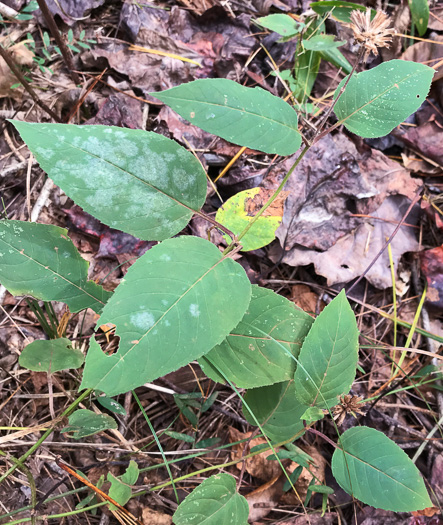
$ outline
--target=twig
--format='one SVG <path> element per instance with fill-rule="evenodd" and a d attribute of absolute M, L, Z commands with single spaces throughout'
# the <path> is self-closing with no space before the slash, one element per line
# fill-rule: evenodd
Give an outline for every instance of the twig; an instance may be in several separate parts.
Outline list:
<path fill-rule="evenodd" d="M 36 0 L 47 23 L 51 33 L 55 40 L 60 50 L 66 64 L 70 72 L 72 78 L 75 84 L 80 84 L 81 80 L 75 71 L 74 65 L 72 59 L 69 49 L 61 36 L 53 16 L 48 8 L 45 0 Z"/>
<path fill-rule="evenodd" d="M 398 232 L 400 228 L 403 224 L 411 211 L 415 205 L 420 199 L 423 188 L 421 187 L 417 192 L 410 204 L 410 205 L 395 229 L 387 240 L 384 245 L 368 266 L 363 273 L 353 284 L 346 292 L 348 295 L 354 287 L 363 279 L 374 265 L 379 258 L 387 248 L 389 244 Z"/>
<path fill-rule="evenodd" d="M 1 2 L 0 3 L 0 14 L 6 17 L 13 18 L 15 18 L 19 13 L 14 9 L 8 6 Z"/>
<path fill-rule="evenodd" d="M 32 98 L 37 105 L 38 105 L 47 113 L 57 122 L 60 123 L 61 121 L 59 117 L 41 100 L 25 78 L 24 77 L 19 68 L 16 67 L 15 63 L 10 54 L 0 43 L 0 55 L 4 60 L 13 73 L 17 78 Z"/>

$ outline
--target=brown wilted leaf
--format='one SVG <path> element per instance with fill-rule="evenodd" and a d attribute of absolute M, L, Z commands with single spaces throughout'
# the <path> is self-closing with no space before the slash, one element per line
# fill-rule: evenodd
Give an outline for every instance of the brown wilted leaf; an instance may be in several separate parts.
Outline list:
<path fill-rule="evenodd" d="M 314 464 L 309 468 L 318 479 L 320 483 L 324 483 L 325 477 L 325 470 L 327 462 L 315 446 L 303 446 L 302 449 L 313 458 Z M 313 478 L 312 474 L 305 468 L 303 468 L 302 472 L 294 486 L 301 500 L 304 501 L 306 497 L 308 487 Z M 284 494 L 281 501 L 285 504 L 296 505 L 300 505 L 300 500 L 294 492 L 295 491 L 291 490 Z M 292 462 L 286 470 L 290 475 L 298 466 L 296 463 Z"/>
<path fill-rule="evenodd" d="M 219 3 L 215 0 L 179 0 L 180 3 L 193 12 L 199 15 L 201 15 L 211 8 Z"/>
<path fill-rule="evenodd" d="M 270 513 L 273 507 L 277 505 L 281 497 L 284 480 L 281 475 L 277 475 L 268 482 L 253 491 L 245 496 L 250 508 L 248 521 L 253 522 L 262 519 Z"/>
<path fill-rule="evenodd" d="M 142 522 L 146 525 L 172 525 L 172 516 L 159 512 L 149 508 L 150 507 L 145 507 L 142 511 Z"/>
<path fill-rule="evenodd" d="M 11 89 L 11 86 L 19 82 L 17 78 L 9 68 L 4 60 L 0 56 L 0 98 L 8 97 L 18 99 L 22 97 L 22 89 Z M 30 50 L 26 48 L 24 43 L 22 42 L 6 48 L 17 66 L 30 66 L 34 55 Z M 0 44 L 5 45 L 5 38 L 0 39 Z"/>
<path fill-rule="evenodd" d="M 302 284 L 297 284 L 292 286 L 290 299 L 296 305 L 304 311 L 308 313 L 315 313 L 318 299 L 318 295 L 312 291 L 310 287 L 306 285 Z M 322 300 L 320 307 L 320 312 L 324 308 L 325 304 Z"/>
<path fill-rule="evenodd" d="M 281 469 L 277 461 L 268 461 L 266 458 L 273 452 L 268 450 L 245 460 L 245 468 L 248 473 L 254 477 L 266 482 L 281 474 Z M 242 456 L 248 454 L 253 447 L 266 443 L 265 438 L 254 438 L 248 442 L 243 443 L 233 446 L 231 454 L 232 460 L 239 460 L 239 462 L 236 466 L 240 471 L 242 468 L 242 464 L 241 460 Z M 252 435 L 253 432 L 243 433 L 233 427 L 229 427 L 230 441 L 233 442 L 248 438 Z M 244 447 L 247 447 L 244 455 L 243 453 Z"/>
<path fill-rule="evenodd" d="M 271 189 L 260 187 L 259 186 L 258 191 L 252 198 L 245 199 L 245 211 L 248 216 L 254 217 L 272 196 L 275 192 L 275 189 Z M 285 201 L 289 194 L 289 191 L 282 191 L 269 207 L 265 211 L 262 215 L 264 217 L 270 216 L 275 217 L 283 217 L 284 205 Z"/>

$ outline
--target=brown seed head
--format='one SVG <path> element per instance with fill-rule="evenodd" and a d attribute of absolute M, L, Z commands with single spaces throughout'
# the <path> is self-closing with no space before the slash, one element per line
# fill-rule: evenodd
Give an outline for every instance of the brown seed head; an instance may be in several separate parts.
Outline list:
<path fill-rule="evenodd" d="M 342 424 L 347 414 L 349 413 L 356 417 L 356 414 L 364 415 L 364 411 L 361 411 L 364 405 L 360 402 L 363 400 L 363 397 L 354 396 L 347 394 L 349 395 L 340 396 L 340 404 L 333 408 L 334 419 L 339 427 Z"/>
<path fill-rule="evenodd" d="M 377 57 L 378 53 L 378 48 L 385 47 L 389 47 L 390 43 L 395 32 L 394 28 L 389 28 L 391 21 L 389 17 L 382 11 L 378 11 L 371 21 L 371 9 L 368 8 L 365 12 L 358 10 L 353 10 L 350 17 L 351 21 L 349 25 L 353 32 L 355 40 L 361 44 L 365 49 L 364 62 L 372 51 Z"/>

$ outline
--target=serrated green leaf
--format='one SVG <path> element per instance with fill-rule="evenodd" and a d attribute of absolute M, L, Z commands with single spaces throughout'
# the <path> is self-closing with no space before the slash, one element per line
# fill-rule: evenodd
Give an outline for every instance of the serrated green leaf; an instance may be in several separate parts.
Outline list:
<path fill-rule="evenodd" d="M 116 325 L 116 332 L 120 339 L 118 351 L 110 356 L 105 355 L 93 339 L 87 357 L 81 388 L 99 389 L 111 396 L 128 391 L 174 370 L 202 356 L 223 340 L 242 318 L 250 301 L 251 285 L 242 267 L 231 259 L 222 255 L 216 246 L 203 239 L 189 236 L 167 240 L 148 251 L 133 264 L 105 307 L 98 322 L 98 326 L 110 322 Z"/>
<path fill-rule="evenodd" d="M 344 490 L 364 503 L 374 507 L 397 512 L 408 512 L 420 510 L 433 506 L 418 470 L 404 451 L 382 433 L 374 429 L 366 427 L 354 427 L 343 433 L 339 441 L 340 448 L 335 449 L 332 460 L 332 472 L 338 483 Z"/>
<path fill-rule="evenodd" d="M 268 198 L 268 191 L 263 188 L 257 187 L 242 191 L 227 200 L 218 210 L 216 214 L 216 220 L 238 236 L 251 222 L 261 206 Z M 281 214 L 273 215 L 272 210 L 267 213 L 265 213 L 258 218 L 250 229 L 241 240 L 242 247 L 242 251 L 249 251 L 258 249 L 271 243 L 275 238 L 275 232 L 282 220 Z M 224 237 L 229 244 L 230 238 L 226 234 Z M 258 206 L 254 204 L 254 198 L 258 199 Z M 261 196 L 264 192 L 266 196 L 265 200 Z"/>
<path fill-rule="evenodd" d="M 297 115 L 293 108 L 284 101 L 259 87 L 249 88 L 227 79 L 200 79 L 157 93 L 149 93 L 168 105 L 181 116 L 193 124 L 208 132 L 219 136 L 233 143 L 272 154 L 289 155 L 298 150 L 301 144 L 301 136 L 298 131 L 298 124 Z"/>
<path fill-rule="evenodd" d="M 307 50 L 316 51 L 320 51 L 322 52 L 331 49 L 337 48 L 345 44 L 347 41 L 335 41 L 333 35 L 321 34 L 312 36 L 308 39 L 302 40 L 303 47 Z"/>
<path fill-rule="evenodd" d="M 0 220 L 0 281 L 12 295 L 30 295 L 38 299 L 46 301 L 61 301 L 66 303 L 72 312 L 77 312 L 86 308 L 91 308 L 98 313 L 112 294 L 93 282 L 87 280 L 88 268 L 89 264 L 81 256 L 69 238 L 66 229 L 51 225 L 9 220 Z"/>
<path fill-rule="evenodd" d="M 225 382 L 223 374 L 240 388 L 251 388 L 268 385 L 292 379 L 296 366 L 296 360 L 290 356 L 297 358 L 303 341 L 312 324 L 313 320 L 309 315 L 296 307 L 292 302 L 270 290 L 254 285 L 252 289 L 252 297 L 246 314 L 238 325 L 223 342 L 199 360 L 202 369 L 213 381 Z"/>
<path fill-rule="evenodd" d="M 267 16 L 256 19 L 255 22 L 259 25 L 263 27 L 279 34 L 287 38 L 292 37 L 298 34 L 304 28 L 304 24 L 300 23 L 295 20 L 290 16 L 285 14 L 273 14 Z"/>
<path fill-rule="evenodd" d="M 366 7 L 363 5 L 345 1 L 339 0 L 329 0 L 325 1 L 311 2 L 309 7 L 314 10 L 317 14 L 324 15 L 330 12 L 332 17 L 340 21 L 350 23 L 350 16 L 353 10 L 366 11 Z M 374 16 L 376 12 L 373 10 L 371 10 L 371 16 Z"/>
<path fill-rule="evenodd" d="M 355 74 L 351 78 L 346 88 L 334 108 L 336 114 L 340 122 L 350 131 L 362 137 L 371 138 L 385 136 L 419 108 L 428 94 L 435 70 L 422 64 L 403 60 L 392 60 L 383 63 L 370 70 Z M 336 98 L 347 78 L 346 76 L 337 88 L 334 97 Z"/>
<path fill-rule="evenodd" d="M 228 474 L 222 474 L 212 476 L 204 481 L 190 494 L 185 499 L 179 506 L 173 516 L 173 522 L 177 525 L 219 525 L 224 524 L 247 525 L 249 512 L 249 508 L 247 500 L 237 492 L 235 478 Z"/>
<path fill-rule="evenodd" d="M 104 430 L 111 429 L 117 429 L 117 422 L 110 416 L 106 414 L 96 414 L 95 412 L 85 409 L 81 409 L 75 411 L 72 415 L 68 417 L 69 425 L 61 430 L 62 433 L 71 432 L 73 433 L 73 439 L 81 439 L 88 436 L 93 435 Z"/>
<path fill-rule="evenodd" d="M 412 22 L 415 26 L 420 36 L 423 36 L 427 29 L 428 25 L 430 11 L 429 8 L 429 4 L 428 0 L 408 0 L 409 5 L 411 13 Z"/>
<path fill-rule="evenodd" d="M 123 475 L 116 477 L 111 473 L 108 473 L 107 478 L 110 483 L 111 481 L 111 486 L 109 490 L 109 496 L 118 503 L 123 506 L 131 499 L 132 490 L 131 486 L 135 484 L 139 475 L 139 469 L 137 463 L 133 460 L 131 460 L 128 467 Z M 110 504 L 111 509 L 115 508 L 115 505 Z"/>
<path fill-rule="evenodd" d="M 294 380 L 278 383 L 268 386 L 248 390 L 244 397 L 243 413 L 247 421 L 252 425 L 257 425 L 251 414 L 251 411 L 262 427 L 264 432 L 271 441 L 275 442 L 285 441 L 304 429 L 303 421 L 300 418 L 306 410 L 308 406 L 299 402 L 296 397 L 295 392 Z M 250 410 L 246 407 L 246 403 Z"/>
<path fill-rule="evenodd" d="M 19 356 L 19 365 L 33 371 L 42 371 L 52 373 L 62 370 L 73 369 L 77 369 L 83 364 L 84 356 L 80 350 L 72 348 L 71 341 L 65 338 L 50 340 L 37 340 L 27 345 Z"/>
<path fill-rule="evenodd" d="M 305 339 L 300 352 L 294 378 L 297 398 L 303 403 L 325 409 L 333 407 L 337 404 L 339 395 L 347 394 L 355 377 L 358 358 L 358 331 L 355 316 L 347 300 L 344 289 L 318 316 Z"/>
<path fill-rule="evenodd" d="M 146 240 L 162 240 L 178 233 L 186 226 L 194 212 L 199 210 L 206 198 L 206 178 L 203 168 L 193 155 L 173 141 L 161 135 L 147 131 L 104 126 L 79 126 L 63 124 L 35 124 L 13 121 L 15 126 L 42 168 L 69 197 L 89 213 L 107 225 Z"/>

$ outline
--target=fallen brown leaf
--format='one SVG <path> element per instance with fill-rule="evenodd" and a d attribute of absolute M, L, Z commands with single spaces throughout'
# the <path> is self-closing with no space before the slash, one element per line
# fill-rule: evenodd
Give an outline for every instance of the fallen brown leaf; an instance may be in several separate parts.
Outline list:
<path fill-rule="evenodd" d="M 172 516 L 159 512 L 149 508 L 150 507 L 145 507 L 142 511 L 142 522 L 146 525 L 172 525 Z"/>
<path fill-rule="evenodd" d="M 281 498 L 283 485 L 284 481 L 281 475 L 277 475 L 268 482 L 253 491 L 245 496 L 250 508 L 248 521 L 253 522 L 264 518 L 271 512 L 272 508 L 276 506 Z"/>
<path fill-rule="evenodd" d="M 24 89 L 11 89 L 12 85 L 19 83 L 17 78 L 8 67 L 4 60 L 0 56 L 0 98 L 9 97 L 15 99 L 21 98 Z M 32 63 L 34 54 L 27 48 L 23 42 L 10 46 L 7 50 L 12 57 L 16 65 L 21 66 L 30 66 Z M 4 44 L 5 38 L 0 39 L 0 44 Z"/>

